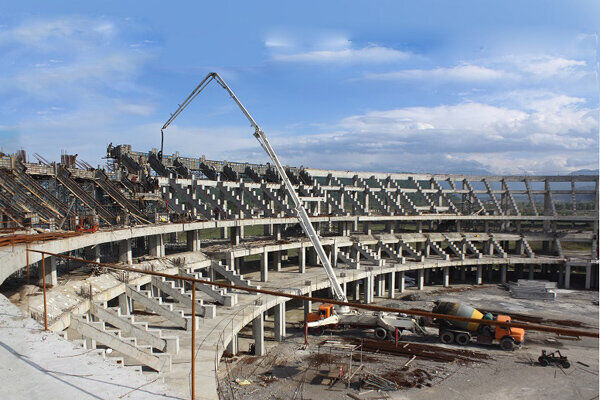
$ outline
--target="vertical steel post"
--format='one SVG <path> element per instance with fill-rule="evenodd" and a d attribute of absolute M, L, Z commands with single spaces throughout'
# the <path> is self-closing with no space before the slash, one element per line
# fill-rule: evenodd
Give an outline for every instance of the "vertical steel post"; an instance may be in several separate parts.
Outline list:
<path fill-rule="evenodd" d="M 195 400 L 195 332 L 196 328 L 195 324 L 196 318 L 195 308 L 196 304 L 196 283 L 192 281 L 192 325 L 191 330 L 192 328 L 191 338 L 192 346 L 191 353 L 192 351 L 191 364 L 191 399 Z"/>
<path fill-rule="evenodd" d="M 45 253 L 42 253 L 42 269 L 43 291 L 44 313 L 44 328 L 47 332 L 48 329 L 47 322 L 47 309 L 46 288 L 46 284 L 45 263 Z"/>
<path fill-rule="evenodd" d="M 27 283 L 29 286 L 30 282 L 30 271 L 29 252 L 28 245 L 26 242 L 26 269 Z"/>

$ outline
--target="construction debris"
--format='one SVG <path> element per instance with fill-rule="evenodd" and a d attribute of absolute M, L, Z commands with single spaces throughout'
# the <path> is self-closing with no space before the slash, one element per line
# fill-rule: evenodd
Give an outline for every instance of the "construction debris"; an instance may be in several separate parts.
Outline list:
<path fill-rule="evenodd" d="M 361 349 L 367 352 L 391 354 L 396 355 L 417 356 L 421 359 L 442 362 L 451 362 L 458 361 L 462 363 L 480 362 L 492 358 L 485 353 L 462 349 L 453 349 L 440 346 L 420 343 L 402 342 L 381 341 L 377 340 L 365 339 L 347 338 L 346 341 L 353 344 L 359 345 Z"/>
<path fill-rule="evenodd" d="M 556 300 L 556 289 L 557 285 L 556 282 L 552 282 L 540 280 L 524 280 L 520 279 L 516 282 L 509 282 L 509 290 L 512 297 L 520 299 L 545 300 Z"/>

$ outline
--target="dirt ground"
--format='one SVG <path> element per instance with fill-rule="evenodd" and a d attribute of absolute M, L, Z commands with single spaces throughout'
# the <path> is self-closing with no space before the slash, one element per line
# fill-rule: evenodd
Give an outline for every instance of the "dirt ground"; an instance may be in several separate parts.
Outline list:
<path fill-rule="evenodd" d="M 544 332 L 526 331 L 526 344 L 513 352 L 504 352 L 497 347 L 473 344 L 459 348 L 487 355 L 488 359 L 470 361 L 437 362 L 415 358 L 404 372 L 401 368 L 411 357 L 363 352 L 361 364 L 359 350 L 352 350 L 353 372 L 362 364 L 347 387 L 344 381 L 336 380 L 341 368 L 348 372 L 350 355 L 349 349 L 337 350 L 322 344 L 326 341 L 344 342 L 348 338 L 372 338 L 372 331 L 362 330 L 330 331 L 319 337 L 309 335 L 309 346 L 304 345 L 303 330 L 292 326 L 302 318 L 302 310 L 297 309 L 287 311 L 288 335 L 284 343 L 267 340 L 268 353 L 265 357 L 253 357 L 246 352 L 229 359 L 224 358 L 219 370 L 220 382 L 225 399 L 302 399 L 306 400 L 373 399 L 539 399 L 544 398 L 589 400 L 598 398 L 598 340 L 590 338 L 567 338 Z M 379 299 L 378 303 L 407 308 L 431 309 L 435 300 L 445 300 L 465 303 L 484 310 L 496 310 L 514 314 L 524 314 L 547 319 L 576 321 L 577 329 L 598 330 L 598 306 L 591 301 L 598 298 L 598 292 L 559 290 L 557 301 L 537 301 L 513 299 L 501 287 L 493 285 L 471 289 L 467 286 L 456 285 L 449 292 L 439 287 L 428 287 L 425 291 L 408 290 L 401 297 L 414 292 L 420 298 L 414 301 Z M 542 349 L 553 351 L 558 349 L 570 359 L 571 366 L 568 370 L 551 366 L 543 367 L 536 363 Z M 369 374 L 395 381 L 401 387 L 397 390 L 379 391 L 360 386 L 360 381 Z M 429 328 L 430 336 L 404 335 L 399 345 L 408 342 L 424 343 L 454 349 L 458 346 L 439 344 L 435 329 Z M 247 350 L 251 341 L 250 331 L 240 333 L 240 350 Z M 267 319 L 266 328 L 272 327 L 272 322 Z M 451 291 L 462 287 L 465 291 Z M 266 330 L 267 339 L 272 332 Z"/>

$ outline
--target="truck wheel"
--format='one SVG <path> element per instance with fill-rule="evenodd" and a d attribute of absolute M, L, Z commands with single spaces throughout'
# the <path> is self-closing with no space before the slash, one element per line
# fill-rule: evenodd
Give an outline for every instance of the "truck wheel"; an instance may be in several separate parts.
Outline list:
<path fill-rule="evenodd" d="M 387 336 L 388 334 L 386 329 L 379 327 L 375 329 L 374 334 L 375 338 L 379 339 L 380 340 L 384 340 Z"/>
<path fill-rule="evenodd" d="M 500 348 L 506 351 L 513 351 L 515 346 L 514 340 L 512 338 L 508 337 L 505 337 L 500 340 Z"/>
<path fill-rule="evenodd" d="M 449 344 L 453 342 L 454 340 L 454 334 L 451 332 L 447 331 L 440 333 L 440 341 L 445 344 Z"/>
<path fill-rule="evenodd" d="M 566 369 L 570 368 L 571 365 L 569 361 L 565 360 L 563 362 L 562 360 L 562 364 L 561 362 L 563 368 Z"/>
<path fill-rule="evenodd" d="M 313 328 L 313 329 L 312 333 L 316 336 L 320 336 L 324 334 L 324 328 L 321 326 Z"/>
<path fill-rule="evenodd" d="M 458 333 L 455 337 L 455 339 L 456 343 L 462 346 L 463 346 L 469 343 L 470 342 L 470 338 L 468 334 L 466 333 Z"/>

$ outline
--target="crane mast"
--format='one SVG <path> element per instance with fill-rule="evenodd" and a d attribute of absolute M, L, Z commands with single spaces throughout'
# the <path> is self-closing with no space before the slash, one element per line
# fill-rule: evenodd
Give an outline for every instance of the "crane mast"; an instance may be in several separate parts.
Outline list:
<path fill-rule="evenodd" d="M 267 137 L 260 127 L 231 89 L 220 76 L 217 72 L 211 72 L 204 78 L 171 116 L 161 129 L 161 147 L 160 156 L 162 159 L 164 140 L 164 131 L 194 99 L 197 96 L 202 92 L 211 81 L 215 80 L 231 97 L 248 120 L 254 129 L 254 136 L 265 151 L 274 164 L 294 205 L 295 216 L 298 220 L 304 232 L 311 242 L 317 253 L 319 259 L 327 274 L 335 298 L 340 301 L 347 302 L 347 298 L 336 276 L 329 259 L 303 205 L 301 200 L 295 190 Z"/>

